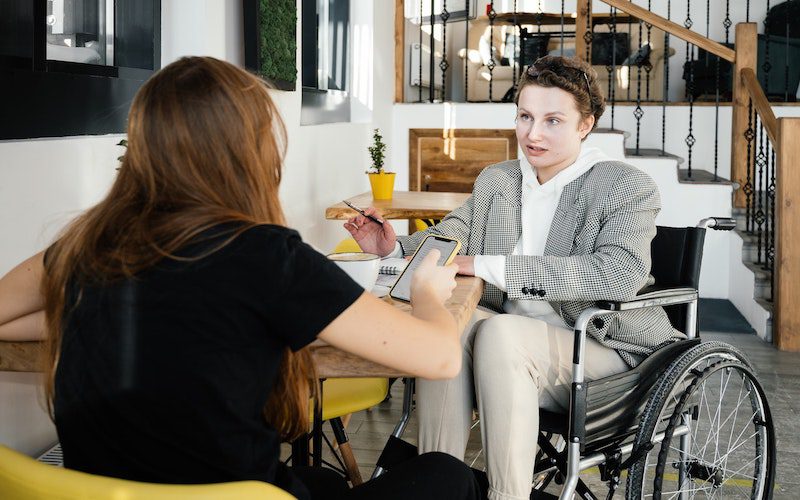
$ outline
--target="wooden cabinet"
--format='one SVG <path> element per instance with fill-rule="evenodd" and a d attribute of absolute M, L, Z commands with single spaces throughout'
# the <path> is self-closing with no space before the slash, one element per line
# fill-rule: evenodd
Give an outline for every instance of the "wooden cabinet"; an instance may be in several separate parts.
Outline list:
<path fill-rule="evenodd" d="M 483 168 L 494 163 L 517 158 L 517 141 L 514 129 L 409 129 L 409 191 L 471 192 L 476 178 Z"/>

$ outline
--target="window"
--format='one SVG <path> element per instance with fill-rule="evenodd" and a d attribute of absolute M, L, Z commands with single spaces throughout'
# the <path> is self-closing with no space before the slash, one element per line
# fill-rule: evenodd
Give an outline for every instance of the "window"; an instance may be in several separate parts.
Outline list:
<path fill-rule="evenodd" d="M 301 39 L 302 97 L 301 124 L 307 125 L 314 124 L 350 121 L 350 99 L 349 95 L 350 63 L 350 0 L 303 0 L 301 8 Z"/>
<path fill-rule="evenodd" d="M 113 0 L 48 0 L 46 18 L 46 59 L 111 66 L 113 62 L 114 38 L 113 34 L 114 4 Z"/>
<path fill-rule="evenodd" d="M 124 132 L 130 103 L 138 88 L 160 65 L 161 0 L 3 0 L 0 4 L 0 88 L 0 107 L 3 111 L 3 118 L 0 122 L 0 139 L 16 139 L 116 133 Z"/>

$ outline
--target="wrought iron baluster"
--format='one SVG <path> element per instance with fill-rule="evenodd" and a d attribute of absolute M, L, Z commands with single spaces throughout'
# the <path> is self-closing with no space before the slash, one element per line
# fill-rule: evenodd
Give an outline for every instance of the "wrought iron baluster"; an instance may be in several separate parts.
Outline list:
<path fill-rule="evenodd" d="M 650 84 L 650 74 L 653 68 L 650 59 L 649 55 L 644 64 L 645 73 L 646 77 L 646 96 L 645 101 L 651 101 Z M 647 30 L 647 41 L 652 49 L 651 37 L 651 33 L 652 25 L 649 23 L 645 23 Z M 651 11 L 651 0 L 648 0 L 648 11 Z"/>
<path fill-rule="evenodd" d="M 446 42 L 447 22 L 450 16 L 446 6 L 446 0 L 443 0 L 442 5 L 442 11 L 440 15 L 442 22 L 442 59 L 439 64 L 442 74 L 442 94 L 441 98 L 442 102 L 446 101 L 447 84 L 446 77 L 449 64 L 447 57 L 447 46 Z"/>
<path fill-rule="evenodd" d="M 730 27 L 732 26 L 732 22 L 730 18 L 730 0 L 726 0 L 726 5 L 725 18 L 723 21 L 723 25 L 725 29 L 725 44 L 729 43 L 729 35 Z"/>
<path fill-rule="evenodd" d="M 661 155 L 666 156 L 665 146 L 666 134 L 666 103 L 669 99 L 669 58 L 670 36 L 669 31 L 664 31 L 664 53 L 663 58 L 664 74 L 662 102 L 662 138 Z M 671 0 L 667 0 L 667 19 L 671 20 Z"/>
<path fill-rule="evenodd" d="M 423 10 L 423 4 L 422 0 L 420 0 L 419 7 L 420 5 L 419 18 L 419 42 L 418 75 L 418 91 L 419 95 L 418 100 L 420 103 L 423 102 L 422 91 L 422 60 L 423 32 L 422 28 Z"/>
<path fill-rule="evenodd" d="M 434 61 L 435 49 L 435 39 L 434 35 L 435 29 L 435 2 L 431 1 L 430 20 L 430 35 L 429 39 L 430 45 L 429 68 L 429 102 L 433 103 L 435 98 L 434 94 L 435 80 L 435 65 Z"/>
<path fill-rule="evenodd" d="M 637 60 L 636 62 L 637 70 L 636 106 L 633 112 L 636 122 L 635 155 L 640 155 L 640 137 L 641 119 L 644 113 L 641 104 L 641 92 L 642 62 L 641 58 L 637 54 Z M 638 26 L 638 54 L 641 54 L 642 44 L 642 21 L 639 21 Z M 630 76 L 630 64 L 627 69 Z"/>
<path fill-rule="evenodd" d="M 777 168 L 776 161 L 776 155 L 775 150 L 773 147 L 771 153 L 772 163 L 772 167 L 769 187 L 768 188 L 768 193 L 770 205 L 770 214 L 772 231 L 770 237 L 767 255 L 769 264 L 768 267 L 770 271 L 772 271 L 770 278 L 771 292 L 771 299 L 774 299 L 774 277 L 775 245 L 775 209 L 776 173 Z"/>
<path fill-rule="evenodd" d="M 719 119 L 720 97 L 720 60 L 719 56 L 716 56 L 715 63 L 715 110 L 714 155 L 714 159 L 713 180 L 714 182 L 718 181 L 718 166 L 719 134 Z"/>
<path fill-rule="evenodd" d="M 715 90 L 715 130 L 714 177 L 714 181 L 718 181 L 718 143 L 719 121 L 719 105 L 721 97 L 720 94 L 720 68 L 721 62 L 719 57 L 717 55 L 715 69 Z M 725 17 L 723 21 L 723 26 L 725 30 L 725 43 L 728 44 L 730 35 L 730 29 L 733 23 L 730 18 L 730 0 L 726 0 L 725 11 Z"/>
<path fill-rule="evenodd" d="M 719 114 L 720 92 L 720 60 L 719 56 L 715 56 L 715 117 L 714 140 L 714 154 L 713 181 L 718 181 L 718 163 L 719 131 Z M 711 11 L 710 0 L 707 0 L 706 5 L 706 37 L 710 39 L 710 23 Z M 709 55 L 706 50 L 706 62 L 708 59 Z"/>
<path fill-rule="evenodd" d="M 616 68 L 616 8 L 610 7 L 610 28 L 612 43 L 612 50 L 611 65 L 606 64 L 606 69 L 608 73 L 609 88 L 608 89 L 608 100 L 611 104 L 611 129 L 614 130 L 615 104 L 615 87 L 616 79 L 613 74 Z"/>
<path fill-rule="evenodd" d="M 564 27 L 565 5 L 565 1 L 561 0 L 561 11 L 560 26 L 561 30 L 560 35 L 560 56 L 564 57 Z"/>
<path fill-rule="evenodd" d="M 771 145 L 768 135 L 765 142 L 765 148 L 766 152 L 765 159 L 765 180 L 763 185 L 762 183 L 762 194 L 764 206 L 764 261 L 762 269 L 769 270 L 769 243 L 771 234 L 770 227 L 771 218 L 770 213 L 770 209 L 768 187 L 770 175 L 771 157 Z"/>
<path fill-rule="evenodd" d="M 465 5 L 465 10 L 466 14 L 464 19 L 465 25 L 465 41 L 464 48 L 465 46 L 464 71 L 464 101 L 467 102 L 469 101 L 468 94 L 468 79 L 469 57 L 469 20 L 470 4 L 470 0 L 466 0 Z"/>
<path fill-rule="evenodd" d="M 744 137 L 747 142 L 747 160 L 746 177 L 742 191 L 744 191 L 745 201 L 745 228 L 748 233 L 753 231 L 753 213 L 750 209 L 750 204 L 752 200 L 753 190 L 753 185 L 750 173 L 754 164 L 753 152 L 755 149 L 753 146 L 753 139 L 755 139 L 755 132 L 753 128 L 753 99 L 748 99 L 747 104 L 747 128 L 744 132 Z"/>
<path fill-rule="evenodd" d="M 784 102 L 789 102 L 789 41 L 790 27 L 789 22 L 788 9 L 785 9 L 784 13 L 785 21 L 784 53 L 785 53 L 784 92 Z"/>
<path fill-rule="evenodd" d="M 496 16 L 496 12 L 494 8 L 494 0 L 490 1 L 490 9 L 488 15 L 490 27 L 490 39 L 489 60 L 487 63 L 487 67 L 489 70 L 489 101 L 493 102 L 493 70 L 496 66 L 496 62 L 494 58 L 494 23 Z"/>
<path fill-rule="evenodd" d="M 690 5 L 691 7 L 691 0 L 687 0 L 687 9 L 686 18 L 684 21 L 684 27 L 690 30 L 694 22 L 691 18 Z M 689 66 L 691 72 L 691 62 L 693 55 L 691 52 L 692 44 L 686 40 L 685 59 L 685 64 Z M 684 99 L 689 101 L 690 86 L 687 81 L 687 85 L 685 87 L 685 94 Z"/>
<path fill-rule="evenodd" d="M 756 159 L 756 163 L 758 168 L 755 189 L 756 207 L 755 216 L 757 243 L 757 256 L 756 263 L 760 264 L 762 261 L 762 250 L 763 252 L 762 242 L 763 224 L 765 220 L 765 216 L 763 208 L 764 188 L 764 169 L 766 162 L 766 156 L 764 152 L 764 140 L 765 132 L 763 122 L 760 122 L 757 130 L 758 134 L 758 151 Z"/>
<path fill-rule="evenodd" d="M 629 103 L 631 100 L 631 67 L 629 63 L 628 65 L 626 74 L 627 80 L 626 99 Z M 628 47 L 630 46 L 631 38 L 632 40 L 631 33 L 632 27 L 629 14 L 628 17 L 625 21 L 625 25 L 627 26 L 628 38 Z M 621 62 L 624 63 L 624 60 Z"/>
<path fill-rule="evenodd" d="M 764 60 L 762 67 L 764 74 L 764 91 L 768 100 L 770 96 L 769 87 L 769 78 L 772 65 L 770 62 L 770 35 L 768 31 L 767 18 L 765 15 L 764 26 L 764 39 L 765 43 Z M 767 13 L 769 13 L 770 7 L 770 0 L 766 0 L 766 5 Z"/>
<path fill-rule="evenodd" d="M 750 0 L 746 0 L 746 17 L 745 22 L 749 22 L 750 20 Z"/>
<path fill-rule="evenodd" d="M 521 74 L 519 60 L 522 54 L 522 51 L 520 35 L 520 29 L 517 17 L 517 0 L 514 0 L 513 6 L 514 12 L 513 27 L 514 25 L 514 48 L 512 52 L 513 56 L 512 79 L 512 88 L 515 94 L 516 92 L 518 79 L 520 78 Z"/>
<path fill-rule="evenodd" d="M 756 174 L 757 170 L 756 162 L 757 154 L 757 138 L 758 122 L 759 118 L 754 108 L 753 113 L 753 134 L 752 156 L 750 177 L 752 184 L 752 191 L 750 199 L 750 212 L 752 221 L 751 224 L 750 233 L 754 234 L 756 229 L 755 218 L 755 213 L 757 190 L 757 178 Z"/>
<path fill-rule="evenodd" d="M 694 96 L 694 45 L 688 42 L 686 44 L 686 60 L 689 70 L 689 76 L 686 86 L 686 94 L 689 104 L 689 114 L 688 133 L 685 142 L 688 148 L 687 159 L 687 178 L 692 179 L 692 154 L 693 146 L 696 141 L 693 132 L 693 118 Z M 691 28 L 693 24 L 690 10 L 691 0 L 687 0 L 687 16 L 684 25 L 687 29 Z"/>
<path fill-rule="evenodd" d="M 537 33 L 541 33 L 542 31 L 543 12 L 542 7 L 541 0 L 538 3 L 538 9 L 536 15 Z M 537 57 L 539 53 L 537 51 Z"/>
<path fill-rule="evenodd" d="M 586 59 L 587 63 L 592 64 L 591 58 L 593 35 L 594 24 L 592 18 L 592 6 L 593 2 L 590 0 L 584 0 L 587 8 L 587 16 L 588 22 L 587 31 L 583 33 L 584 40 L 586 43 Z"/>

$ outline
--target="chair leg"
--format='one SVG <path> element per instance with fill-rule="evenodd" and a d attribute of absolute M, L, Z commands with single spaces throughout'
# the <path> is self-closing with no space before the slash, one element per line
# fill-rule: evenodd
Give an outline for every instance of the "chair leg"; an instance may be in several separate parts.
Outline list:
<path fill-rule="evenodd" d="M 344 427 L 341 418 L 330 419 L 331 426 L 343 460 L 348 477 L 352 485 L 355 486 L 362 484 L 363 481 Z"/>
<path fill-rule="evenodd" d="M 346 429 L 348 426 L 352 416 L 352 413 L 342 416 L 341 419 L 343 428 Z M 338 446 L 338 442 L 334 442 L 333 444 L 333 448 L 334 450 L 338 450 L 339 444 Z M 371 412 L 371 408 L 367 408 L 367 412 Z"/>

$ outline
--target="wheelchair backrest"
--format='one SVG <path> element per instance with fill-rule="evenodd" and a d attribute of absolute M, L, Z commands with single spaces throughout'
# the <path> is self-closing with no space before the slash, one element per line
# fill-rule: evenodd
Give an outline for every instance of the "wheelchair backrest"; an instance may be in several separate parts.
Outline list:
<path fill-rule="evenodd" d="M 655 279 L 655 284 L 659 286 L 675 286 L 699 288 L 699 281 L 705 232 L 705 228 L 689 227 L 681 228 L 658 226 L 656 235 L 651 244 L 652 264 L 651 273 Z M 681 331 L 685 331 L 687 307 L 685 304 L 664 307 L 673 327 Z"/>

